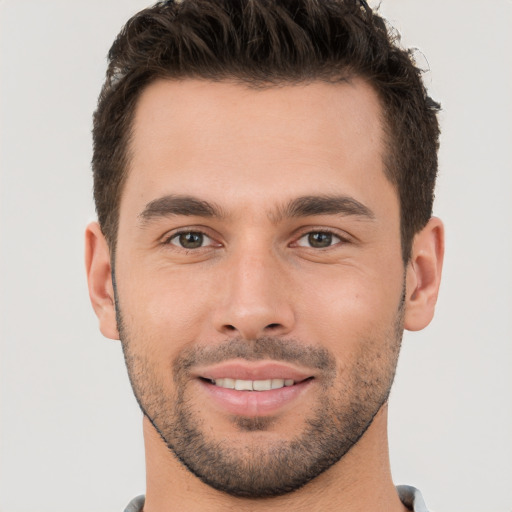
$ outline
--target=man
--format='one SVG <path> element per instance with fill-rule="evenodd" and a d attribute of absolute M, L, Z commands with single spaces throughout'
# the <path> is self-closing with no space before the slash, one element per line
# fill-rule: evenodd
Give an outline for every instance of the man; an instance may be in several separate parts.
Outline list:
<path fill-rule="evenodd" d="M 392 484 L 387 445 L 387 403 L 404 329 L 422 330 L 432 319 L 439 286 L 443 254 L 443 225 L 431 216 L 438 146 L 437 106 L 428 96 L 408 52 L 396 46 L 384 23 L 365 3 L 352 0 L 185 0 L 161 3 L 132 17 L 118 37 L 109 54 L 110 64 L 94 120 L 94 189 L 99 221 L 87 227 L 86 260 L 91 300 L 105 337 L 121 340 L 133 391 L 144 415 L 147 481 L 147 496 L 135 499 L 126 510 L 175 511 L 266 510 L 323 511 L 426 510 L 419 490 Z"/>

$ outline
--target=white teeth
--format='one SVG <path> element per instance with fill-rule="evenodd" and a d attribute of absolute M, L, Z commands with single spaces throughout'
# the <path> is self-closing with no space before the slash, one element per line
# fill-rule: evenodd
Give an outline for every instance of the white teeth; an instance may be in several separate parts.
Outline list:
<path fill-rule="evenodd" d="M 219 381 L 222 381 L 222 384 L 217 384 L 220 385 L 222 387 L 224 387 L 230 389 L 235 389 L 235 380 L 230 378 L 225 378 L 223 379 L 219 379 Z"/>
<path fill-rule="evenodd" d="M 256 380 L 258 381 L 253 381 L 253 390 L 258 391 L 265 391 L 270 390 L 272 389 L 271 384 L 271 380 Z"/>
<path fill-rule="evenodd" d="M 252 381 L 250 380 L 246 380 L 227 378 L 223 378 L 212 381 L 217 386 L 228 389 L 232 389 L 244 391 L 266 391 L 274 389 L 279 389 L 286 386 L 293 386 L 295 382 L 291 379 L 278 379 L 256 380 Z"/>
<path fill-rule="evenodd" d="M 237 379 L 236 381 L 235 379 L 235 385 L 234 389 L 237 390 L 247 390 L 252 391 L 253 389 L 253 385 L 252 381 L 248 380 L 241 380 Z"/>
<path fill-rule="evenodd" d="M 278 389 L 284 387 L 284 379 L 272 379 L 271 384 L 271 388 L 274 389 Z"/>

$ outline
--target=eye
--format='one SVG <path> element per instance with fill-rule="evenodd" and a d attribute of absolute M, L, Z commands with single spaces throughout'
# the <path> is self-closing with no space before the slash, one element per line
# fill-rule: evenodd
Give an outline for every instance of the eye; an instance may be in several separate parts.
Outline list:
<path fill-rule="evenodd" d="M 169 238 L 168 243 L 184 249 L 197 249 L 209 245 L 213 243 L 212 239 L 203 233 L 199 232 L 190 231 L 184 232 L 177 233 Z"/>
<path fill-rule="evenodd" d="M 331 246 L 341 242 L 342 239 L 330 232 L 316 231 L 305 234 L 296 241 L 297 246 L 305 247 L 318 248 L 318 249 L 331 247 Z"/>

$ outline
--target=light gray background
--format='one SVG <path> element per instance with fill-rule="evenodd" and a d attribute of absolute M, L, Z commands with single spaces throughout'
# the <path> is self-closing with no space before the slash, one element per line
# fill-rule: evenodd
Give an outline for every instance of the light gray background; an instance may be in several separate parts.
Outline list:
<path fill-rule="evenodd" d="M 139 0 L 77 1 L 61 0 L 0 0 L 0 248 L 1 334 L 0 357 L 0 512 L 63 512 L 120 511 L 131 497 L 144 491 L 144 465 L 140 415 L 126 377 L 119 343 L 103 339 L 88 301 L 83 262 L 83 230 L 94 214 L 91 196 L 91 117 L 104 73 L 106 52 L 124 21 L 148 2 Z M 390 445 L 395 482 L 420 486 L 428 505 L 438 512 L 487 512 L 512 510 L 512 382 L 511 375 L 512 291 L 511 52 L 512 1 L 508 0 L 383 0 L 381 9 L 402 33 L 405 45 L 421 48 L 420 66 L 432 68 L 426 79 L 432 95 L 443 103 L 440 175 L 435 212 L 446 222 L 447 250 L 443 284 L 435 321 L 422 333 L 407 334 L 391 401 Z"/>

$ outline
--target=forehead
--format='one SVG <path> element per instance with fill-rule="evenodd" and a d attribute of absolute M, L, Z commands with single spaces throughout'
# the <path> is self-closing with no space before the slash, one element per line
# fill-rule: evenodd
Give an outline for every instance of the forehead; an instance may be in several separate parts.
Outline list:
<path fill-rule="evenodd" d="M 380 102 L 370 85 L 359 79 L 334 84 L 315 82 L 304 85 L 286 85 L 255 89 L 239 84 L 186 79 L 181 81 L 158 80 L 147 87 L 142 93 L 136 108 L 131 141 L 129 173 L 124 196 L 136 191 L 142 205 L 163 194 L 188 194 L 216 201 L 220 196 L 227 201 L 231 196 L 287 200 L 299 195 L 332 192 L 354 195 L 354 189 L 374 188 L 375 181 L 385 181 L 383 166 L 383 136 Z M 325 190 L 340 186 L 343 190 Z"/>

